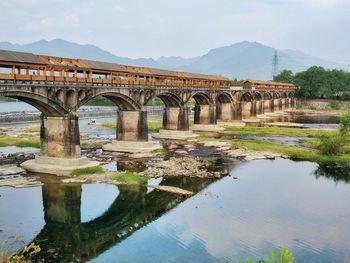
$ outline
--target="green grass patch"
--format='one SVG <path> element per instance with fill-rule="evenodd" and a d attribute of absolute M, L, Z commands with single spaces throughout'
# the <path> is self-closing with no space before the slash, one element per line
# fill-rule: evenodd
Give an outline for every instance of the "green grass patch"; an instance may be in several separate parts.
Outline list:
<path fill-rule="evenodd" d="M 91 149 L 91 145 L 87 143 L 82 143 L 80 146 L 81 150 L 87 150 Z"/>
<path fill-rule="evenodd" d="M 163 154 L 167 153 L 167 149 L 163 148 L 158 148 L 160 149 L 156 149 L 152 151 L 152 153 L 157 154 Z"/>
<path fill-rule="evenodd" d="M 272 142 L 268 141 L 248 140 L 240 139 L 236 139 L 232 141 L 233 146 L 242 147 L 254 151 L 269 151 L 277 153 L 288 156 L 295 160 L 303 160 L 316 162 L 321 163 L 350 163 L 350 154 L 347 153 L 342 155 L 337 156 L 333 156 L 323 155 L 319 153 L 313 149 L 308 149 L 294 146 L 290 146 Z"/>
<path fill-rule="evenodd" d="M 111 179 L 117 181 L 121 183 L 130 184 L 147 185 L 148 179 L 145 177 L 141 176 L 136 173 L 135 173 L 127 171 L 120 173 L 112 177 Z"/>
<path fill-rule="evenodd" d="M 76 177 L 83 176 L 81 175 L 98 174 L 104 174 L 105 172 L 101 167 L 98 166 L 94 167 L 90 167 L 73 170 L 71 173 L 71 176 Z"/>
<path fill-rule="evenodd" d="M 238 135 L 264 136 L 274 136 L 297 137 L 319 137 L 325 134 L 334 134 L 337 132 L 333 131 L 317 130 L 298 128 L 275 127 L 242 127 L 226 126 L 225 131 L 231 132 Z"/>
<path fill-rule="evenodd" d="M 40 148 L 40 141 L 39 137 L 35 136 L 36 137 L 24 135 L 14 136 L 12 136 L 4 134 L 1 134 L 0 137 L 0 147 L 13 146 L 21 147 L 25 147 Z"/>

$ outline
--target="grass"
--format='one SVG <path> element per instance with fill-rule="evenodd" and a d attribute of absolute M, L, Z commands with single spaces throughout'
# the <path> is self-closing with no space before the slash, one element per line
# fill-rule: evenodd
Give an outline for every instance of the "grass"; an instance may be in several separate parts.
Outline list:
<path fill-rule="evenodd" d="M 344 155 L 334 156 L 322 155 L 315 150 L 310 148 L 305 148 L 294 146 L 290 146 L 272 142 L 268 141 L 249 140 L 241 139 L 236 139 L 231 141 L 233 146 L 242 147 L 254 151 L 269 151 L 277 153 L 288 156 L 292 159 L 297 160 L 303 160 L 316 162 L 321 163 L 350 163 L 350 158 L 349 149 Z"/>
<path fill-rule="evenodd" d="M 156 119 L 155 120 L 151 119 L 153 120 L 148 120 L 148 131 L 151 132 L 158 132 L 162 127 L 162 120 Z M 103 121 L 102 126 L 111 128 L 115 129 L 117 125 L 116 121 L 107 121 L 109 122 L 104 122 Z"/>
<path fill-rule="evenodd" d="M 78 169 L 73 170 L 70 175 L 74 177 L 78 177 L 83 175 L 96 174 L 103 174 L 106 172 L 101 167 L 97 166 L 95 167 L 90 167 Z"/>
<path fill-rule="evenodd" d="M 156 149 L 152 151 L 152 153 L 157 154 L 163 154 L 167 153 L 167 149 L 163 148 L 158 148 L 160 149 Z"/>
<path fill-rule="evenodd" d="M 120 173 L 112 177 L 111 179 L 121 183 L 129 184 L 146 185 L 147 185 L 148 181 L 149 180 L 145 177 L 141 176 L 136 173 L 126 171 L 121 173 Z"/>
<path fill-rule="evenodd" d="M 38 137 L 34 137 L 30 135 L 24 134 L 22 134 L 18 136 L 13 136 L 2 134 L 0 134 L 0 147 L 12 146 L 23 147 L 27 147 L 40 148 L 40 140 Z"/>
<path fill-rule="evenodd" d="M 235 134 L 240 135 L 263 136 L 274 136 L 297 137 L 319 137 L 322 135 L 336 133 L 333 131 L 314 130 L 310 129 L 278 127 L 242 127 L 226 126 L 225 131 L 234 133 Z"/>

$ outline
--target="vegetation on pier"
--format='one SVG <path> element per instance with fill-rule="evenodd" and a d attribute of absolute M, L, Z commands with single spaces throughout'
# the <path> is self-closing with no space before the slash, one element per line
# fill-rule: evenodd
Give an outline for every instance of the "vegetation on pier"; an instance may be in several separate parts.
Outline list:
<path fill-rule="evenodd" d="M 136 173 L 135 173 L 127 171 L 116 174 L 111 179 L 116 181 L 120 183 L 129 184 L 147 185 L 148 181 L 149 180 L 145 177 L 141 176 Z"/>
<path fill-rule="evenodd" d="M 84 175 L 102 174 L 106 173 L 105 172 L 101 167 L 97 166 L 96 167 L 92 167 L 77 169 L 71 172 L 71 176 L 76 177 L 78 177 Z"/>

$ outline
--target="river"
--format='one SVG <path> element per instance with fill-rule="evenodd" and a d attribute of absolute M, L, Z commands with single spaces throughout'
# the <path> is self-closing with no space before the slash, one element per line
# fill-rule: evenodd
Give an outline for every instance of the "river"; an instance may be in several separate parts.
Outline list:
<path fill-rule="evenodd" d="M 277 159 L 272 161 L 234 162 L 230 164 L 230 176 L 213 182 L 186 179 L 165 183 L 198 190 L 196 195 L 186 200 L 179 199 L 173 194 L 155 190 L 150 192 L 142 188 L 122 187 L 100 184 L 66 186 L 48 181 L 44 186 L 24 189 L 0 188 L 0 207 L 1 211 L 0 232 L 0 239 L 10 239 L 18 233 L 22 234 L 18 245 L 27 244 L 34 240 L 42 246 L 45 262 L 71 262 L 73 256 L 76 261 L 107 262 L 243 262 L 247 257 L 258 259 L 272 249 L 287 247 L 294 253 L 296 262 L 349 262 L 350 254 L 350 228 L 348 223 L 350 219 L 350 181 L 327 174 L 314 163 Z M 69 193 L 63 198 L 48 193 L 48 191 Z"/>
<path fill-rule="evenodd" d="M 220 165 L 230 170 L 230 176 L 215 180 L 192 178 L 176 178 L 159 180 L 155 183 L 180 187 L 197 193 L 190 198 L 167 192 L 142 187 L 118 186 L 103 184 L 60 184 L 54 176 L 41 176 L 43 186 L 18 189 L 0 186 L 0 240 L 8 240 L 9 244 L 3 244 L 1 249 L 20 249 L 32 242 L 40 245 L 42 251 L 37 256 L 47 262 L 223 262 L 243 262 L 247 257 L 257 260 L 267 255 L 270 250 L 277 250 L 281 247 L 286 247 L 293 252 L 296 262 L 349 262 L 350 254 L 350 175 L 349 171 L 338 168 L 326 168 L 310 162 L 298 162 L 279 158 L 275 160 L 250 161 L 226 160 Z M 115 129 L 87 125 L 89 119 L 81 119 L 79 124 L 82 133 L 86 133 L 91 139 L 114 138 Z M 325 125 L 334 124 L 338 121 L 327 119 Z M 15 152 L 20 149 L 9 147 L 6 151 Z M 114 118 L 103 118 L 98 121 L 114 121 Z M 321 125 L 322 120 L 315 120 L 313 125 Z M 292 139 L 284 143 L 292 145 L 296 142 Z M 197 149 L 192 154 L 197 155 L 203 154 Z M 0 112 L 3 105 L 10 104 L 0 103 Z M 312 121 L 304 119 L 304 123 Z M 116 168 L 119 164 L 112 163 Z"/>

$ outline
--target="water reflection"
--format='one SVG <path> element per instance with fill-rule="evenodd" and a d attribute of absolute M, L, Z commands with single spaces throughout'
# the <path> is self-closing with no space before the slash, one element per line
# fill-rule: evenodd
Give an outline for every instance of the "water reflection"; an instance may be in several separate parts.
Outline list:
<path fill-rule="evenodd" d="M 316 175 L 323 169 L 314 163 L 277 159 L 246 162 L 237 162 L 231 166 L 231 175 L 216 181 L 186 178 L 162 179 L 160 185 L 172 185 L 197 192 L 204 190 L 183 202 L 187 198 L 174 194 L 145 188 L 121 186 L 117 188 L 113 186 L 91 185 L 89 190 L 85 185 L 63 185 L 47 180 L 39 193 L 39 188 L 12 190 L 13 194 L 9 196 L 9 188 L 0 188 L 0 207 L 2 212 L 0 223 L 0 237 L 7 236 L 16 230 L 30 232 L 31 239 L 25 238 L 26 244 L 34 240 L 43 249 L 39 256 L 48 262 L 243 262 L 247 257 L 258 259 L 272 249 L 287 247 L 293 251 L 297 262 L 348 262 L 350 251 L 348 247 L 350 240 L 350 194 L 348 181 L 330 169 L 327 175 Z M 42 197 L 44 206 L 44 215 L 38 208 Z M 28 225 L 22 217 L 33 221 Z M 90 195 L 90 201 L 84 198 L 84 194 Z"/>
<path fill-rule="evenodd" d="M 314 174 L 317 179 L 320 178 L 324 177 L 338 183 L 339 182 L 350 183 L 350 167 L 347 165 L 336 165 L 320 164 L 314 173 Z"/>
<path fill-rule="evenodd" d="M 42 186 L 42 191 L 45 225 L 33 241 L 41 247 L 42 251 L 37 257 L 46 261 L 44 262 L 84 262 L 98 255 L 109 248 L 132 234 L 139 229 L 174 207 L 188 197 L 180 195 L 156 190 L 148 192 L 146 187 L 141 187 L 119 186 L 115 198 L 109 207 L 102 215 L 87 222 L 82 222 L 81 209 L 82 186 L 78 184 L 76 185 L 65 185 L 52 183 Z M 181 178 L 163 180 L 161 184 L 179 186 L 192 191 L 197 192 L 207 186 L 212 180 Z"/>

